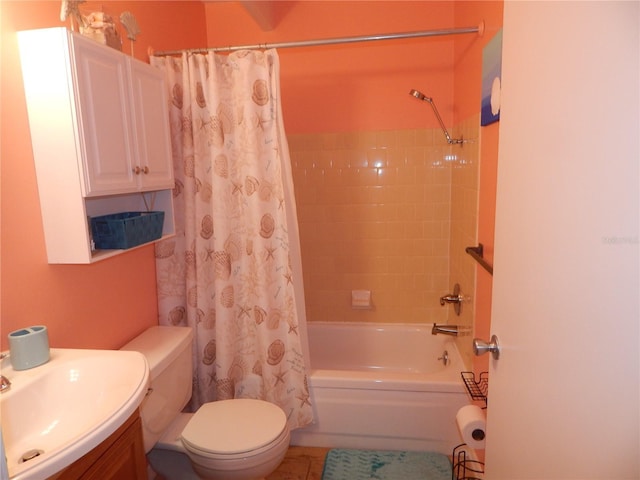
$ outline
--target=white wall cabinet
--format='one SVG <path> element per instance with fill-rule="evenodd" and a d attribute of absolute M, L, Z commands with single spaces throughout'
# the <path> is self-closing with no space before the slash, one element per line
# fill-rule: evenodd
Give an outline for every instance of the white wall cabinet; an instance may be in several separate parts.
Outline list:
<path fill-rule="evenodd" d="M 174 231 L 172 190 L 174 185 L 166 93 L 163 74 L 151 66 L 64 28 L 51 28 L 19 32 L 18 37 L 47 252 L 49 263 L 91 263 L 122 252 L 117 250 L 92 251 L 89 217 L 126 211 L 161 210 L 165 212 L 163 236 L 172 235 Z"/>

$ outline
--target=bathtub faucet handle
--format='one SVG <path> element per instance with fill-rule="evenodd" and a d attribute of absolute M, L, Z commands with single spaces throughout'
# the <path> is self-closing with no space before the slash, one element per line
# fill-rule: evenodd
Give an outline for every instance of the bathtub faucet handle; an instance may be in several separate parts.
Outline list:
<path fill-rule="evenodd" d="M 440 297 L 440 305 L 443 306 L 447 303 L 454 304 L 454 308 L 455 314 L 459 316 L 461 311 L 461 306 L 464 298 L 460 291 L 460 285 L 456 283 L 452 294 L 448 294 Z"/>
<path fill-rule="evenodd" d="M 444 351 L 441 357 L 438 357 L 437 361 L 442 361 L 445 367 L 446 366 L 447 366 L 449 362 L 449 355 L 447 350 L 444 350 Z"/>
<path fill-rule="evenodd" d="M 455 296 L 451 294 L 440 297 L 440 305 L 443 306 L 447 303 L 458 303 L 462 301 L 460 297 L 461 296 Z"/>

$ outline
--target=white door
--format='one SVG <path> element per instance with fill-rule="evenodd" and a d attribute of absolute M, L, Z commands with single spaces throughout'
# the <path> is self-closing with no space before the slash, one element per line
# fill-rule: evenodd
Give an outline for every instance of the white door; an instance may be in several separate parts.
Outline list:
<path fill-rule="evenodd" d="M 491 360 L 487 423 L 486 478 L 492 480 L 543 479 L 640 479 L 639 318 L 639 145 L 640 69 L 639 58 L 640 2 L 532 2 L 506 1 L 504 11 L 503 84 L 498 170 L 492 333 L 498 336 L 502 349 L 500 360 Z"/>

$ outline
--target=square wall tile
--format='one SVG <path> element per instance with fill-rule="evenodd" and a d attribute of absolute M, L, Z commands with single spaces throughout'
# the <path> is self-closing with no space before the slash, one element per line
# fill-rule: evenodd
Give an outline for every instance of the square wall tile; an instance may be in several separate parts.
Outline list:
<path fill-rule="evenodd" d="M 473 116 L 454 128 L 452 133 L 456 138 L 461 135 L 466 141 L 464 145 L 447 145 L 440 129 L 424 129 L 292 135 L 288 137 L 296 196 L 303 262 L 306 306 L 309 321 L 346 321 L 419 323 L 448 322 L 471 326 L 473 322 L 475 287 L 475 262 L 463 250 L 477 241 L 478 176 L 479 172 L 479 116 Z M 450 291 L 457 281 L 469 299 L 461 317 L 455 317 L 453 309 L 439 306 L 439 297 Z M 351 290 L 372 290 L 372 310 L 353 310 L 350 304 Z M 459 339 L 459 346 L 466 363 L 471 357 L 468 339 Z"/>

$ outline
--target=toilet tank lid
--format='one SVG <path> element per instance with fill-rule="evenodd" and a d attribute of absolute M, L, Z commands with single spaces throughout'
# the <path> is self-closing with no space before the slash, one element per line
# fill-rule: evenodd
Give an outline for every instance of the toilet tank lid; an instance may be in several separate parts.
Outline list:
<path fill-rule="evenodd" d="M 192 331 L 191 327 L 160 326 L 153 326 L 146 330 L 141 334 L 122 347 L 121 350 L 133 351 L 137 351 L 145 355 L 150 369 L 150 379 L 154 379 L 186 348 L 191 348 Z"/>

